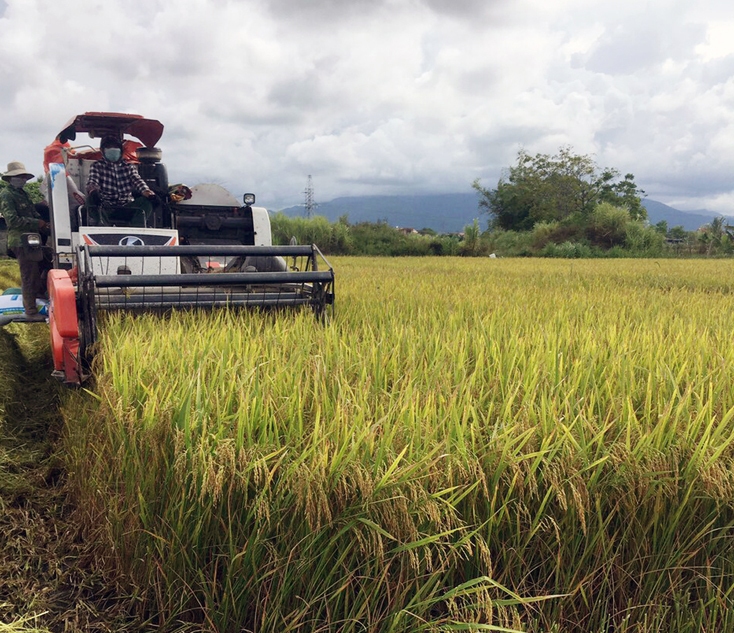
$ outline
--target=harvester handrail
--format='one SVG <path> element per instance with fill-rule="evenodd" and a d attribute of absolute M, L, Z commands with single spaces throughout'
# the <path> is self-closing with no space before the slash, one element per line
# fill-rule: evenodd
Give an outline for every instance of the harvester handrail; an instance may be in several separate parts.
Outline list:
<path fill-rule="evenodd" d="M 282 256 L 286 257 L 295 256 L 313 256 L 315 247 L 311 245 L 281 246 L 212 245 L 149 246 L 89 245 L 80 246 L 92 257 L 119 257 L 202 256 Z"/>
<path fill-rule="evenodd" d="M 327 265 L 330 270 L 333 271 L 333 268 L 329 262 L 318 247 L 318 246 L 314 244 L 310 246 L 312 248 L 314 253 L 318 255 L 323 262 Z M 314 256 L 314 262 L 316 261 Z"/>
<path fill-rule="evenodd" d="M 99 288 L 126 287 L 142 287 L 209 286 L 219 285 L 224 286 L 282 284 L 326 283 L 334 281 L 334 273 L 330 271 L 291 271 L 287 272 L 248 272 L 244 273 L 204 274 L 195 273 L 189 274 L 157 275 L 114 275 L 94 276 L 94 284 Z"/>

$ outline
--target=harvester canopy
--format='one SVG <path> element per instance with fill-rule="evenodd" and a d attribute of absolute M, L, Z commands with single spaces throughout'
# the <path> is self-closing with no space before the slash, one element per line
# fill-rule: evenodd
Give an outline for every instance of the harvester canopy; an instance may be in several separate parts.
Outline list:
<path fill-rule="evenodd" d="M 87 112 L 71 119 L 64 127 L 57 138 L 63 143 L 75 140 L 77 133 L 86 133 L 93 138 L 101 138 L 109 135 L 121 137 L 124 133 L 139 139 L 146 147 L 154 147 L 162 135 L 164 127 L 161 122 L 153 119 L 147 119 L 139 115 L 132 114 L 116 113 Z"/>

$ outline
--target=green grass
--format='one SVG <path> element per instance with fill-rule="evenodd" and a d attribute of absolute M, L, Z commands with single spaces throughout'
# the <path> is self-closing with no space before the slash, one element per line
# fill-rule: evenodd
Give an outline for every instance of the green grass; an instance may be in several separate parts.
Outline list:
<path fill-rule="evenodd" d="M 140 596 L 141 609 L 157 614 L 163 630 L 189 620 L 210 631 L 402 631 L 475 630 L 663 632 L 733 630 L 734 516 L 734 352 L 731 345 L 734 273 L 725 262 L 345 259 L 337 259 L 337 312 L 331 327 L 320 327 L 309 314 L 272 315 L 224 313 L 108 318 L 102 330 L 94 397 L 80 395 L 67 407 L 69 469 L 90 525 L 104 525 L 105 544 Z"/>

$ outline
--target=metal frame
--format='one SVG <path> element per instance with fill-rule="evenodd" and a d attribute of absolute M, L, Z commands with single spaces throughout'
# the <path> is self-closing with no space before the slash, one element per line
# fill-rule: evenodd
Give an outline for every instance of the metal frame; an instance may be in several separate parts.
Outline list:
<path fill-rule="evenodd" d="M 79 276 L 78 295 L 81 347 L 81 353 L 84 358 L 97 337 L 96 326 L 98 311 L 115 310 L 166 312 L 179 309 L 310 307 L 321 321 L 326 321 L 328 306 L 334 306 L 334 271 L 317 246 L 259 246 L 219 245 L 171 246 L 95 246 L 83 245 L 78 248 Z M 288 270 L 280 272 L 212 272 L 172 274 L 127 274 L 97 275 L 93 274 L 92 259 L 110 257 L 120 258 L 193 257 L 199 256 L 266 257 L 283 257 L 293 262 Z M 329 270 L 318 270 L 320 259 Z"/>

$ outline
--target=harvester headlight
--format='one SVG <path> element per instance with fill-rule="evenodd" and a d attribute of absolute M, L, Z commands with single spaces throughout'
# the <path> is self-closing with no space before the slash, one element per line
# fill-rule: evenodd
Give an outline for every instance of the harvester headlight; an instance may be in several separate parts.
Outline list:
<path fill-rule="evenodd" d="M 40 235 L 35 233 L 27 234 L 26 238 L 26 242 L 28 246 L 35 248 L 42 246 L 42 240 Z"/>
<path fill-rule="evenodd" d="M 256 198 L 255 194 L 251 193 L 245 193 L 243 197 L 244 205 L 249 207 L 255 204 Z"/>

